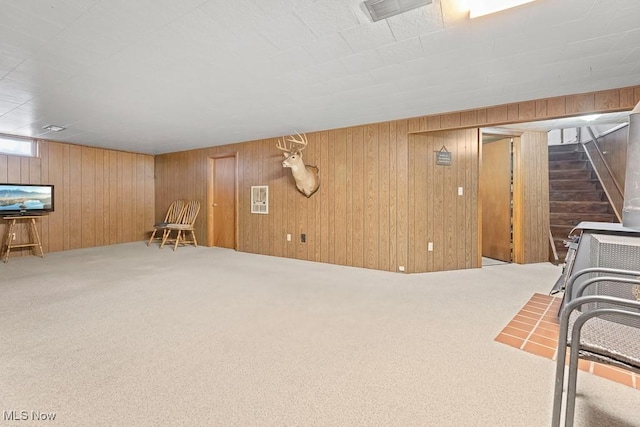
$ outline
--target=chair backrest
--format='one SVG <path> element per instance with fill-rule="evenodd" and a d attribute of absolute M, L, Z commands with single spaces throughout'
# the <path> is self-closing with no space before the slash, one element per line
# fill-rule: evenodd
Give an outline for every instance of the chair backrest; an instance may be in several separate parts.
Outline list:
<path fill-rule="evenodd" d="M 175 223 L 179 220 L 182 213 L 187 200 L 179 199 L 172 202 L 166 214 L 164 222 L 167 223 Z"/>
<path fill-rule="evenodd" d="M 187 225 L 193 226 L 197 217 L 198 213 L 199 213 L 200 205 L 199 201 L 195 200 L 190 200 L 192 201 L 187 202 L 183 210 L 183 214 L 181 218 L 177 222 L 178 224 Z"/>

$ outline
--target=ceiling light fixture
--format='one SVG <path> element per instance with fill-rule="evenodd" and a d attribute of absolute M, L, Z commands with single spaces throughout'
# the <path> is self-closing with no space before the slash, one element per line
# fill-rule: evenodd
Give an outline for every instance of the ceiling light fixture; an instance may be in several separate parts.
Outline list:
<path fill-rule="evenodd" d="M 61 126 L 55 125 L 45 125 L 47 126 L 43 126 L 43 129 L 51 131 L 58 132 L 65 130 L 66 128 Z"/>
<path fill-rule="evenodd" d="M 469 5 L 470 18 L 474 18 L 498 12 L 531 2 L 536 0 L 476 0 L 472 1 L 468 1 Z"/>
<path fill-rule="evenodd" d="M 434 0 L 365 0 L 364 4 L 374 22 L 389 18 L 390 17 L 401 14 L 425 5 L 431 4 Z"/>

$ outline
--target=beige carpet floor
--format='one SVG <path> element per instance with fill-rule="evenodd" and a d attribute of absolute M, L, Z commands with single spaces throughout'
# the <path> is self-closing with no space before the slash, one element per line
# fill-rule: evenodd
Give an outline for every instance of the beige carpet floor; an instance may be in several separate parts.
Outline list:
<path fill-rule="evenodd" d="M 535 292 L 547 294 L 561 271 L 550 264 L 493 266 L 481 269 L 438 273 L 407 275 L 255 255 L 214 248 L 180 248 L 175 252 L 135 243 L 49 254 L 45 258 L 19 257 L 0 267 L 0 425 L 127 426 L 549 426 L 554 370 L 553 362 L 495 342 L 494 338 Z M 640 426 L 639 391 L 589 374 L 580 376 L 577 426 Z M 45 423 L 32 421 L 32 413 L 55 413 L 55 420 Z M 6 418 L 27 413 L 28 421 L 10 422 Z"/>

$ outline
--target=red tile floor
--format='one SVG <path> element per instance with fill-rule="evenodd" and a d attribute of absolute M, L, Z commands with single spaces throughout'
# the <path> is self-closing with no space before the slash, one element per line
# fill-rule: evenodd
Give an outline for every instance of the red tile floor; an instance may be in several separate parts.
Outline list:
<path fill-rule="evenodd" d="M 561 298 L 536 293 L 531 298 L 494 340 L 536 355 L 555 360 L 556 356 L 558 332 L 559 328 L 557 316 L 561 302 Z M 635 388 L 640 390 L 640 374 L 635 373 L 595 362 L 579 360 L 579 369 L 610 380 Z"/>

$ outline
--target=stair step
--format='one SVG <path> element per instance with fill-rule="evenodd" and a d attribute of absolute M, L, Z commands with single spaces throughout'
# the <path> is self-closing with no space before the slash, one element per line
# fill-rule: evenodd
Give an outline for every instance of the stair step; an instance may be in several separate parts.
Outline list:
<path fill-rule="evenodd" d="M 596 191 L 600 190 L 599 185 L 599 181 L 591 179 L 592 180 L 553 180 L 549 182 L 550 187 L 550 191 L 563 190 L 577 190 L 592 191 Z"/>
<path fill-rule="evenodd" d="M 593 174 L 591 170 L 585 169 L 570 170 L 564 169 L 560 169 L 556 170 L 549 170 L 549 180 L 562 179 L 572 179 L 589 180 L 593 179 Z"/>
<path fill-rule="evenodd" d="M 584 152 L 579 152 L 549 152 L 548 155 L 549 161 L 569 161 L 573 160 L 575 161 L 582 160 L 586 160 L 586 156 Z"/>
<path fill-rule="evenodd" d="M 565 160 L 561 161 L 557 161 L 549 160 L 549 170 L 567 170 L 586 169 L 588 161 L 586 160 L 571 160 L 567 161 Z"/>
<path fill-rule="evenodd" d="M 549 153 L 550 152 L 572 152 L 576 151 L 581 152 L 583 151 L 579 144 L 575 143 L 573 144 L 568 144 L 552 145 L 548 146 Z"/>
<path fill-rule="evenodd" d="M 570 190 L 551 190 L 549 193 L 549 201 L 606 201 L 606 197 L 603 191 L 585 190 Z"/>
<path fill-rule="evenodd" d="M 609 203 L 605 201 L 550 201 L 550 211 L 559 213 L 564 212 L 575 213 L 609 213 Z"/>
<path fill-rule="evenodd" d="M 585 221 L 592 222 L 616 222 L 614 214 L 604 213 L 556 213 L 552 212 L 550 215 L 550 223 L 556 225 L 566 225 L 575 226 L 581 222 Z"/>

